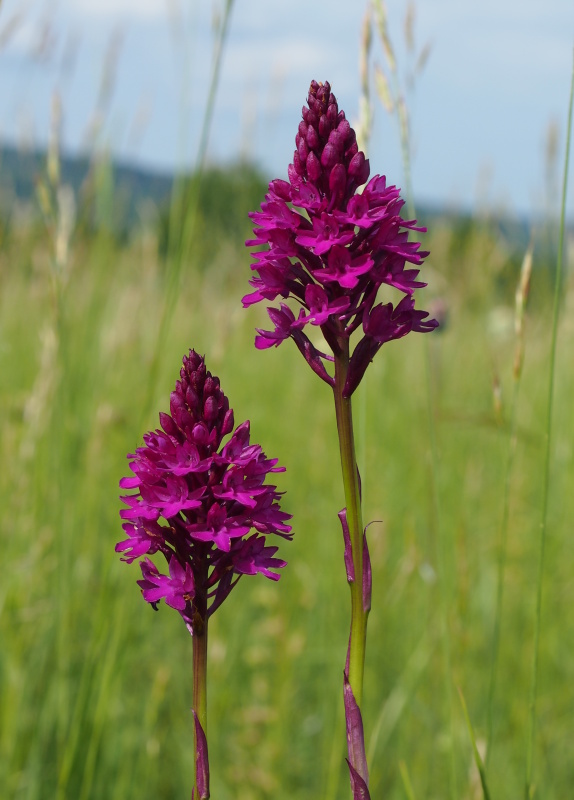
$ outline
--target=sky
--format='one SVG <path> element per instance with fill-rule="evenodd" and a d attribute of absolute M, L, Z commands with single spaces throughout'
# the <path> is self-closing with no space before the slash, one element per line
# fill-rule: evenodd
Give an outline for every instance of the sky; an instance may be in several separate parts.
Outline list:
<path fill-rule="evenodd" d="M 417 0 L 414 4 L 414 51 L 405 43 L 406 0 L 387 0 L 388 30 L 396 54 L 398 78 L 409 114 L 412 146 L 412 184 L 416 202 L 478 210 L 487 207 L 521 215 L 538 214 L 557 199 L 561 176 L 574 41 L 574 0 Z M 74 154 L 92 148 L 108 150 L 122 160 L 166 172 L 196 162 L 213 60 L 216 20 L 221 17 L 224 0 L 0 0 L 0 139 L 27 146 L 44 146 L 50 134 L 54 94 L 62 100 L 61 141 L 64 149 Z M 368 3 L 358 0 L 235 0 L 231 13 L 207 150 L 210 162 L 230 162 L 244 156 L 256 161 L 270 177 L 283 177 L 292 158 L 296 131 L 311 79 L 328 82 L 353 125 L 359 114 L 361 26 Z M 386 174 L 391 183 L 405 184 L 396 116 L 390 115 L 375 94 L 372 78 L 374 63 L 389 72 L 384 50 L 375 34 L 370 63 L 375 120 L 368 148 L 372 174 Z M 546 156 L 551 130 L 558 138 L 557 159 L 551 169 Z M 430 50 L 425 67 L 411 80 L 419 53 L 427 46 Z"/>

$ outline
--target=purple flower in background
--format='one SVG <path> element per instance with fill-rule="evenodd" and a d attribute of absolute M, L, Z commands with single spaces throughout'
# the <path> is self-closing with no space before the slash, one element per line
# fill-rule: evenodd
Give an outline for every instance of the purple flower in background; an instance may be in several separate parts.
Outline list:
<path fill-rule="evenodd" d="M 350 397 L 382 344 L 412 331 L 429 332 L 439 324 L 426 313 L 414 308 L 414 290 L 427 284 L 417 280 L 420 266 L 428 253 L 420 250 L 420 243 L 408 241 L 409 231 L 425 231 L 413 220 L 405 220 L 399 215 L 404 203 L 396 186 L 387 186 L 385 177 L 377 175 L 369 181 L 369 163 L 358 149 L 355 134 L 326 82 L 322 85 L 313 80 L 295 141 L 296 147 L 293 162 L 288 169 L 288 181 L 272 180 L 260 211 L 250 214 L 257 227 L 247 245 L 262 248 L 253 253 L 252 269 L 257 274 L 249 281 L 254 291 L 243 298 L 244 308 L 258 302 L 291 299 L 300 307 L 297 316 L 285 302 L 267 308 L 274 329 L 270 331 L 259 330 L 255 342 L 258 350 L 277 345 L 292 337 L 312 369 L 333 387 L 335 381 L 325 365 L 334 357 L 318 350 L 303 330 L 309 325 L 319 327 L 334 355 L 341 351 L 341 343 L 358 330 L 361 336 L 351 356 L 343 396 Z M 397 304 L 378 302 L 378 291 L 383 284 L 403 292 L 404 298 Z"/>
<path fill-rule="evenodd" d="M 141 562 L 142 580 L 138 581 L 145 600 L 154 607 L 161 599 L 180 613 L 192 634 L 224 600 L 242 575 L 262 574 L 273 580 L 279 580 L 278 570 L 287 563 L 275 557 L 278 547 L 266 544 L 266 534 L 274 534 L 291 539 L 290 515 L 280 510 L 280 494 L 274 485 L 265 482 L 269 474 L 285 471 L 274 459 L 267 459 L 259 445 L 250 444 L 249 421 L 234 429 L 234 417 L 227 398 L 220 388 L 219 379 L 206 370 L 204 359 L 192 350 L 183 360 L 180 376 L 170 400 L 170 414 L 160 413 L 161 428 L 144 436 L 144 445 L 128 456 L 133 476 L 120 480 L 121 488 L 136 491 L 121 498 L 127 507 L 120 512 L 127 538 L 116 545 L 116 550 L 128 564 L 145 555 Z M 164 555 L 168 573 L 163 573 L 148 557 L 160 552 Z"/>

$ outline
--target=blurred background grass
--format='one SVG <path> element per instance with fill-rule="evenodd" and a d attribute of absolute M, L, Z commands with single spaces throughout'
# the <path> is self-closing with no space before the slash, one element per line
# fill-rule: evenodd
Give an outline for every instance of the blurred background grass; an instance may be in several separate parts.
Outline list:
<path fill-rule="evenodd" d="M 120 563 L 112 548 L 121 535 L 117 483 L 126 470 L 126 458 L 166 405 L 184 352 L 193 345 L 220 378 L 239 419 L 251 418 L 254 437 L 288 469 L 280 479 L 287 509 L 294 513 L 295 540 L 280 547 L 289 564 L 278 586 L 259 579 L 245 580 L 213 619 L 210 646 L 209 721 L 214 798 L 346 797 L 341 686 L 349 608 L 337 511 L 343 504 L 332 401 L 328 389 L 307 369 L 294 347 L 259 354 L 253 347 L 253 328 L 264 321 L 263 311 L 240 309 L 249 269 L 247 210 L 266 189 L 257 173 L 244 166 L 218 182 L 205 175 L 201 218 L 165 338 L 152 407 L 142 420 L 149 370 L 167 279 L 163 224 L 134 226 L 120 237 L 101 222 L 85 227 L 65 223 L 65 193 L 42 178 L 48 201 L 44 219 L 7 217 L 2 225 L 0 339 L 1 473 L 3 569 L 0 628 L 1 785 L 7 798 L 110 798 L 187 796 L 192 781 L 191 642 L 177 615 L 162 608 L 156 616 L 138 595 L 137 569 Z M 455 702 L 450 724 L 441 645 L 440 584 L 445 588 L 454 681 L 464 692 L 479 742 L 484 740 L 499 537 L 509 433 L 508 411 L 515 346 L 513 299 L 522 254 L 491 220 L 433 219 L 423 305 L 437 298 L 449 310 L 446 325 L 430 338 L 412 336 L 384 348 L 370 370 L 356 408 L 366 507 L 374 575 L 365 689 L 367 741 L 372 743 L 372 797 L 404 797 L 398 762 L 405 761 L 417 797 L 445 798 L 451 748 L 455 757 L 457 797 L 479 797 L 462 711 Z M 553 262 L 541 247 L 535 254 L 515 466 L 511 479 L 508 554 L 491 765 L 492 796 L 516 797 L 522 788 L 532 639 Z M 548 554 L 544 600 L 536 780 L 545 798 L 565 798 L 574 781 L 571 747 L 574 671 L 570 650 L 574 596 L 572 354 L 574 287 L 570 276 L 564 290 L 558 361 Z M 432 472 L 427 406 L 428 366 L 438 455 Z M 242 174 L 245 196 L 226 208 L 216 202 L 231 195 Z M 433 484 L 440 500 L 440 518 L 434 510 Z M 439 574 L 438 547 L 443 546 L 443 575 Z"/>
<path fill-rule="evenodd" d="M 156 201 L 135 209 L 122 182 L 122 171 L 104 158 L 87 162 L 78 174 L 59 158 L 56 140 L 51 151 L 18 172 L 37 199 L 22 205 L 12 184 L 0 183 L 0 493 L 4 566 L 0 590 L 0 796 L 12 798 L 167 798 L 189 796 L 193 772 L 191 712 L 191 642 L 177 614 L 162 607 L 157 615 L 139 597 L 137 568 L 121 564 L 113 549 L 121 534 L 117 480 L 126 473 L 126 458 L 165 409 L 184 353 L 191 347 L 206 355 L 207 367 L 219 377 L 239 420 L 250 418 L 254 440 L 288 469 L 278 480 L 294 518 L 295 540 L 280 547 L 289 564 L 278 586 L 259 578 L 244 580 L 210 623 L 209 734 L 213 797 L 222 800 L 348 797 L 341 685 L 349 614 L 338 512 L 343 502 L 331 392 L 308 370 L 293 347 L 258 354 L 253 347 L 254 328 L 267 320 L 262 309 L 241 310 L 251 262 L 243 243 L 251 231 L 247 215 L 263 198 L 267 181 L 250 164 L 202 168 L 176 185 L 172 205 L 163 185 L 153 190 Z M 356 397 L 355 412 L 373 571 L 373 610 L 370 617 L 365 689 L 365 716 L 373 798 L 406 798 L 400 770 L 406 766 L 416 798 L 481 797 L 462 711 L 450 687 L 463 689 L 480 749 L 487 737 L 487 710 L 516 346 L 514 300 L 530 226 L 484 212 L 475 216 L 419 211 L 429 228 L 423 245 L 431 250 L 419 303 L 446 311 L 445 325 L 430 337 L 410 337 L 383 348 Z M 534 265 L 525 339 L 525 365 L 517 412 L 516 456 L 509 486 L 508 549 L 489 776 L 492 798 L 518 797 L 523 787 L 531 668 L 556 232 L 551 214 L 534 229 Z M 562 294 L 555 404 L 549 524 L 542 627 L 535 779 L 540 797 L 564 800 L 574 784 L 572 745 L 574 667 L 572 659 L 574 430 L 572 365 L 574 281 L 568 273 Z M 451 665 L 444 658 L 445 627 Z"/>

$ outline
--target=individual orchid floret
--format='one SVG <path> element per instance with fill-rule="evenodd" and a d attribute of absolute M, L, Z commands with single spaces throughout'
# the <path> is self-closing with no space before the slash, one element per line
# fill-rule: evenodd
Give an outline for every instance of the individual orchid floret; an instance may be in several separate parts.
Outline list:
<path fill-rule="evenodd" d="M 357 330 L 360 337 L 350 357 L 350 367 L 343 394 L 350 398 L 381 345 L 410 331 L 429 332 L 439 324 L 425 312 L 414 309 L 413 291 L 427 285 L 416 278 L 427 252 L 420 250 L 420 243 L 408 241 L 409 231 L 425 231 L 413 220 L 404 220 L 400 214 L 404 203 L 396 186 L 387 186 L 386 177 L 377 175 L 368 181 L 371 166 L 358 147 L 355 134 L 327 83 L 312 82 L 295 139 L 296 148 L 287 181 L 273 180 L 260 210 L 250 215 L 255 224 L 254 237 L 245 244 L 259 248 L 253 255 L 251 287 L 255 290 L 243 298 L 244 308 L 261 301 L 290 300 L 299 308 L 294 312 L 285 301 L 267 308 L 274 330 L 259 330 L 255 342 L 258 350 L 280 345 L 286 339 L 291 337 L 314 371 L 332 387 L 335 381 L 326 364 L 334 359 L 315 348 L 304 329 L 309 325 L 318 326 L 335 357 Z M 388 285 L 405 295 L 397 305 L 379 302 L 379 290 Z"/>

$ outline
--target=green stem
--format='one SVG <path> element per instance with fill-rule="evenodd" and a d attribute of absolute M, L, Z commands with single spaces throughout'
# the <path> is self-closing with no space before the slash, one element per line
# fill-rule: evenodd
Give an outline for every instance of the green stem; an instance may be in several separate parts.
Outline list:
<path fill-rule="evenodd" d="M 525 800 L 531 800 L 533 755 L 536 725 L 536 708 L 542 602 L 542 591 L 549 492 L 549 480 L 551 448 L 551 434 L 558 322 L 561 292 L 567 186 L 574 100 L 574 61 L 571 81 L 563 181 L 559 242 L 555 280 L 548 393 L 543 481 L 543 492 L 540 531 L 534 638 L 534 644 L 529 711 L 529 720 L 526 759 Z"/>
<path fill-rule="evenodd" d="M 208 627 L 206 618 L 204 623 L 194 625 L 193 644 L 193 709 L 207 738 L 207 690 L 206 685 L 207 665 Z M 197 777 L 197 760 L 196 756 L 198 749 L 196 730 L 194 724 L 194 798 L 200 798 Z"/>
<path fill-rule="evenodd" d="M 341 339 L 340 344 L 341 350 L 335 357 L 335 379 L 334 396 L 347 515 L 355 577 L 350 583 L 351 597 L 351 624 L 349 646 L 349 658 L 348 677 L 357 705 L 361 708 L 362 700 L 368 610 L 365 610 L 363 600 L 363 530 L 360 492 L 354 441 L 351 400 L 343 397 L 343 392 L 349 365 L 349 339 Z"/>

